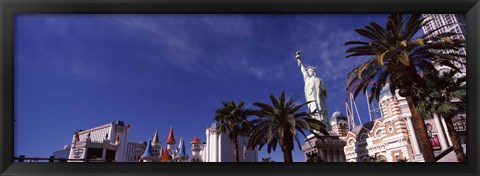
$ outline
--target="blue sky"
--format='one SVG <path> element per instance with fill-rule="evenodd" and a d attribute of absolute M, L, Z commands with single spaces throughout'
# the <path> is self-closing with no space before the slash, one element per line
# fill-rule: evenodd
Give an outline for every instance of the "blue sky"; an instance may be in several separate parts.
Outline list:
<path fill-rule="evenodd" d="M 214 111 L 226 100 L 246 101 L 249 106 L 254 102 L 269 102 L 268 96 L 271 92 L 277 96 L 284 90 L 288 96 L 299 95 L 298 102 L 305 101 L 303 93 L 303 79 L 295 60 L 295 51 L 303 50 L 302 60 L 305 64 L 316 66 L 319 77 L 323 79 L 328 89 L 327 105 L 330 116 L 336 109 L 345 114 L 344 100 L 347 94 L 345 90 L 347 72 L 366 60 L 359 58 L 346 59 L 344 41 L 361 39 L 353 30 L 374 21 L 384 24 L 387 15 L 195 15 L 17 15 L 15 21 L 15 155 L 47 157 L 70 142 L 75 130 L 91 128 L 121 119 L 132 126 L 129 142 L 147 141 L 158 128 L 161 141 L 167 138 L 169 127 L 173 125 L 176 138 L 184 137 L 189 143 L 196 135 L 205 142 L 205 128 L 213 122 Z M 369 120 L 364 97 L 360 96 L 357 101 L 363 122 Z M 281 149 L 267 155 L 266 148 L 259 152 L 259 157 L 271 157 L 276 161 L 283 161 Z M 293 161 L 303 161 L 304 157 L 300 149 L 295 148 Z"/>

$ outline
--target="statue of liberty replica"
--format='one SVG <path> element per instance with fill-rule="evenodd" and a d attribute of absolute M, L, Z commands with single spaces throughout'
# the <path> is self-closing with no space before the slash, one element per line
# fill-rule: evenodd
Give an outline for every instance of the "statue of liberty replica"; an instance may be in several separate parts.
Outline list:
<path fill-rule="evenodd" d="M 302 63 L 301 56 L 301 52 L 297 50 L 296 55 L 296 59 L 302 73 L 305 83 L 304 90 L 306 101 L 311 103 L 307 104 L 309 112 L 316 119 L 324 123 L 327 131 L 331 131 L 331 126 L 329 120 L 326 104 L 327 92 L 326 88 L 322 80 L 318 77 L 316 72 L 316 68 L 312 66 L 306 66 Z"/>
<path fill-rule="evenodd" d="M 336 132 L 332 131 L 332 128 L 328 114 L 326 104 L 327 92 L 326 87 L 321 79 L 317 75 L 315 66 L 306 66 L 302 63 L 301 56 L 301 51 L 296 51 L 296 59 L 302 73 L 304 81 L 304 90 L 306 101 L 311 103 L 307 104 L 309 113 L 311 113 L 312 117 L 324 123 L 330 135 L 326 136 L 320 133 L 319 136 L 309 135 L 301 149 L 305 153 L 305 162 L 312 162 L 312 158 L 316 158 L 314 162 L 346 162 L 346 159 L 344 149 L 346 143 L 343 139 L 343 136 L 339 136 Z M 337 118 L 333 116 L 332 120 Z M 335 112 L 336 114 L 341 112 Z"/>

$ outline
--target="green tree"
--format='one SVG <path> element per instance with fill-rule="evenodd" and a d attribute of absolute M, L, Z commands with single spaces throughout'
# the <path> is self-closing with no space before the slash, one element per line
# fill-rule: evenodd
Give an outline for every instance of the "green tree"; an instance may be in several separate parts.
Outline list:
<path fill-rule="evenodd" d="M 423 97 L 418 99 L 418 108 L 421 113 L 431 117 L 435 114 L 444 117 L 447 128 L 447 130 L 452 141 L 454 151 L 459 162 L 465 162 L 466 156 L 460 143 L 458 135 L 453 125 L 452 118 L 456 116 L 460 112 L 466 112 L 466 80 L 465 76 L 457 77 L 458 72 L 452 70 L 439 73 L 438 75 L 431 73 L 424 74 L 425 82 L 428 86 L 414 91 L 417 97 Z"/>
<path fill-rule="evenodd" d="M 313 153 L 309 154 L 306 154 L 307 159 L 306 162 L 324 162 L 321 158 L 319 154 L 317 153 Z"/>
<path fill-rule="evenodd" d="M 228 102 L 223 102 L 223 107 L 217 109 L 215 112 L 216 128 L 217 134 L 228 133 L 229 138 L 231 139 L 234 146 L 234 161 L 239 163 L 238 136 L 243 135 L 243 130 L 245 127 L 247 120 L 248 112 L 249 110 L 243 107 L 245 103 L 243 101 L 238 104 L 234 101 L 230 101 Z"/>
<path fill-rule="evenodd" d="M 350 54 L 346 58 L 354 57 L 369 58 L 366 62 L 355 68 L 348 74 L 347 83 L 347 90 L 354 91 L 354 97 L 370 88 L 372 95 L 369 99 L 370 103 L 374 97 L 378 101 L 382 87 L 388 82 L 390 82 L 390 90 L 393 94 L 395 89 L 399 89 L 400 95 L 406 98 L 412 115 L 412 120 L 415 132 L 420 145 L 420 149 L 426 162 L 435 162 L 433 150 L 429 141 L 424 121 L 421 114 L 417 110 L 415 101 L 412 92 L 412 85 L 425 86 L 420 76 L 420 72 L 437 72 L 435 68 L 435 64 L 444 65 L 458 70 L 452 62 L 464 63 L 458 58 L 465 57 L 464 55 L 444 52 L 447 50 L 455 50 L 465 46 L 465 41 L 461 39 L 451 39 L 456 34 L 451 32 L 435 34 L 440 29 L 435 29 L 431 32 L 421 35 L 417 38 L 414 38 L 418 32 L 429 20 L 421 19 L 421 16 L 417 14 L 412 15 L 404 19 L 402 14 L 390 14 L 384 28 L 376 22 L 372 22 L 363 28 L 354 30 L 366 39 L 366 41 L 350 41 L 345 43 L 345 45 L 354 45 L 345 51 Z"/>
<path fill-rule="evenodd" d="M 369 160 L 367 161 L 372 162 L 386 162 L 386 160 L 384 160 L 381 156 L 376 153 L 377 154 L 372 155 L 374 156 L 369 156 Z"/>
<path fill-rule="evenodd" d="M 272 160 L 271 157 L 265 157 L 261 159 L 261 162 L 276 162 Z"/>
<path fill-rule="evenodd" d="M 258 146 L 260 150 L 265 145 L 267 145 L 267 152 L 275 151 L 277 144 L 280 146 L 284 156 L 284 162 L 293 162 L 292 151 L 294 148 L 294 139 L 301 149 L 300 139 L 298 138 L 297 131 L 305 137 L 307 137 L 305 132 L 309 131 L 318 136 L 313 130 L 317 130 L 325 135 L 329 135 L 325 129 L 325 125 L 320 121 L 313 118 L 306 112 L 300 111 L 300 108 L 307 104 L 308 102 L 300 104 L 296 104 L 294 103 L 298 97 L 296 96 L 287 100 L 285 98 L 285 92 L 282 92 L 280 96 L 277 98 L 272 94 L 270 94 L 271 105 L 260 101 L 252 104 L 260 109 L 254 110 L 251 113 L 259 118 L 249 121 L 250 130 L 248 132 L 249 139 L 248 146 L 250 148 L 254 148 Z"/>

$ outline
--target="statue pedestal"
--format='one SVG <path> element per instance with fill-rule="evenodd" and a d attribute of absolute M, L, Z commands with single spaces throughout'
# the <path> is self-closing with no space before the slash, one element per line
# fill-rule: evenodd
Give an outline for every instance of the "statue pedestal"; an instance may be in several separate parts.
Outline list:
<path fill-rule="evenodd" d="M 347 143 L 341 139 L 336 133 L 330 132 L 330 136 L 326 136 L 320 133 L 318 137 L 312 134 L 308 135 L 303 146 L 302 145 L 302 150 L 305 154 L 305 161 L 307 161 L 307 155 L 311 155 L 313 154 L 319 157 L 322 162 L 346 162 L 344 151 L 344 147 Z"/>

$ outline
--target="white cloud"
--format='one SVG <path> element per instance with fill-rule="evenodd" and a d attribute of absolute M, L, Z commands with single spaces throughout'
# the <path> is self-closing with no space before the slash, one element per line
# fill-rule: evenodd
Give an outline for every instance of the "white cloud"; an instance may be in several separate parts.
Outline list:
<path fill-rule="evenodd" d="M 260 62 L 261 58 L 253 58 L 248 52 L 251 46 L 257 46 L 252 42 L 235 45 L 244 38 L 255 38 L 255 31 L 262 27 L 251 16 L 233 15 L 112 15 L 104 16 L 105 25 L 112 26 L 124 36 L 133 35 L 131 40 L 144 40 L 150 43 L 142 52 L 140 57 L 160 66 L 173 66 L 184 71 L 206 74 L 212 77 L 220 76 L 226 72 L 232 72 L 236 74 L 248 74 L 262 80 L 268 80 L 281 79 L 286 76 L 285 72 L 298 69 L 294 60 L 294 53 L 297 49 L 301 49 L 305 52 L 304 63 L 317 66 L 317 74 L 324 79 L 345 80 L 347 74 L 354 66 L 364 62 L 357 58 L 346 59 L 345 48 L 343 43 L 356 37 L 352 28 L 347 30 L 330 25 L 327 19 L 332 16 L 310 16 L 306 15 L 293 19 L 288 27 L 289 33 L 283 36 L 284 45 L 283 50 L 290 49 L 292 54 L 278 60 L 280 64 L 270 65 Z M 200 28 L 205 31 L 210 31 L 211 40 L 203 38 L 193 30 L 178 29 L 178 27 L 187 28 Z M 215 47 L 205 47 L 205 45 L 216 44 L 222 46 L 222 42 L 229 47 L 224 47 L 220 50 L 211 50 Z M 64 23 L 58 19 L 51 19 L 50 24 Z M 279 51 L 274 47 L 273 52 L 291 53 L 289 51 Z M 218 41 L 218 38 L 226 38 L 232 41 Z M 273 46 L 258 46 L 268 48 Z M 199 42 L 198 38 L 204 39 Z"/>

